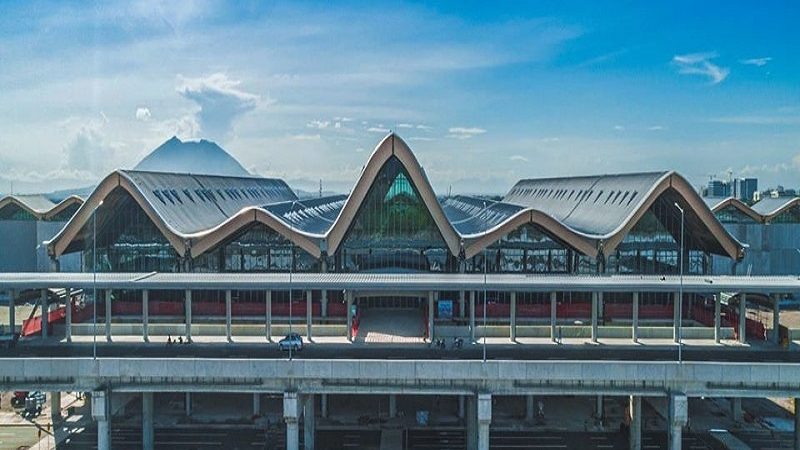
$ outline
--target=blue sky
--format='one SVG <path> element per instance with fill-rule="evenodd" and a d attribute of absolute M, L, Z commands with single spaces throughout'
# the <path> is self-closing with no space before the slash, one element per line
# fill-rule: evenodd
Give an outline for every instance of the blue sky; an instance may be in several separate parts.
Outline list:
<path fill-rule="evenodd" d="M 348 191 L 373 147 L 388 129 L 396 130 L 413 148 L 438 192 L 505 192 L 518 178 L 673 169 L 700 185 L 711 175 L 757 176 L 766 185 L 800 187 L 800 7 L 796 2 L 586 2 L 465 3 L 341 2 L 233 3 L 196 1 L 78 2 L 5 2 L 0 3 L 0 191 L 40 191 L 88 184 L 117 167 L 132 167 L 142 156 L 169 137 L 214 139 L 257 174 L 283 177 L 296 186 L 311 188 L 322 179 L 327 190 Z"/>

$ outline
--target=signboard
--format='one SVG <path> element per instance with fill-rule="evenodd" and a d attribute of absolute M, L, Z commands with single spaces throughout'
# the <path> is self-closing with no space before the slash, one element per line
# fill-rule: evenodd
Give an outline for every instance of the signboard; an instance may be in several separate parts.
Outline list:
<path fill-rule="evenodd" d="M 453 319 L 453 300 L 439 300 L 437 305 L 438 309 L 438 317 L 441 319 Z"/>

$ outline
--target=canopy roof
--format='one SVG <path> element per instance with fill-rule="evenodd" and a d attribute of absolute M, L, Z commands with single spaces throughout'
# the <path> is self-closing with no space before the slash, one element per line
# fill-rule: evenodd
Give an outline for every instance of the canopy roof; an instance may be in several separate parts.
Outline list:
<path fill-rule="evenodd" d="M 32 215 L 37 219 L 44 220 L 51 218 L 70 206 L 76 204 L 80 205 L 84 202 L 79 196 L 72 195 L 57 203 L 52 201 L 44 195 L 40 194 L 24 195 L 16 194 L 13 194 L 0 198 L 0 210 L 10 206 L 16 206 L 26 211 Z"/>
<path fill-rule="evenodd" d="M 254 223 L 263 223 L 288 238 L 316 257 L 336 252 L 380 170 L 390 158 L 396 158 L 403 166 L 452 254 L 474 255 L 494 241 L 524 224 L 534 224 L 553 237 L 581 253 L 591 256 L 611 252 L 656 200 L 663 197 L 682 206 L 687 212 L 687 227 L 705 251 L 740 258 L 744 249 L 718 222 L 709 208 L 686 181 L 674 172 L 661 172 L 520 180 L 501 201 L 465 196 L 437 198 L 421 166 L 407 144 L 391 132 L 378 145 L 371 155 L 349 195 L 338 195 L 301 201 L 283 180 L 255 177 L 233 177 L 117 170 L 103 180 L 67 226 L 49 242 L 50 251 L 55 257 L 64 253 L 97 206 L 117 188 L 123 189 L 134 199 L 182 256 L 189 252 L 196 257 Z"/>

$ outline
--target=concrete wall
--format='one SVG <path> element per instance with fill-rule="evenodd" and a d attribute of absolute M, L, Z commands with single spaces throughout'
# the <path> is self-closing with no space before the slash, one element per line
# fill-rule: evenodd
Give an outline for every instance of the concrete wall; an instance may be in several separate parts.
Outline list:
<path fill-rule="evenodd" d="M 800 274 L 800 254 L 797 250 L 800 246 L 800 224 L 776 223 L 774 224 L 722 224 L 730 233 L 740 241 L 749 245 L 744 258 L 736 267 L 736 275 L 747 275 L 748 271 L 753 275 L 789 275 Z M 713 256 L 713 273 L 721 275 L 731 274 L 733 263 L 728 257 Z"/>
<path fill-rule="evenodd" d="M 673 339 L 673 330 L 672 326 L 652 327 L 645 327 L 639 326 L 639 337 L 645 339 L 651 338 L 666 339 Z M 632 330 L 630 326 L 599 326 L 598 331 L 599 338 L 632 338 Z M 527 326 L 517 325 L 517 338 L 527 337 L 550 338 L 550 326 Z M 684 326 L 682 332 L 684 339 L 714 339 L 714 329 L 710 327 L 694 327 Z M 560 326 L 562 338 L 591 338 L 591 326 Z M 510 333 L 509 326 L 489 326 L 485 327 L 478 325 L 476 329 L 476 337 L 483 337 L 484 333 L 489 337 L 508 337 Z M 441 337 L 468 336 L 469 332 L 468 327 L 442 326 L 437 326 L 435 332 Z M 723 339 L 733 339 L 734 331 L 729 327 L 722 327 L 721 331 Z"/>
<path fill-rule="evenodd" d="M 25 221 L 4 220 L 0 222 L 0 272 L 50 272 L 50 260 L 47 254 L 46 249 L 42 242 L 51 239 L 56 233 L 62 229 L 66 222 Z M 61 271 L 74 272 L 80 271 L 80 254 L 65 255 L 61 260 Z"/>
<path fill-rule="evenodd" d="M 166 336 L 170 335 L 174 337 L 183 336 L 185 332 L 185 324 L 165 324 L 151 323 L 148 327 L 149 336 Z M 226 328 L 224 324 L 192 324 L 192 336 L 226 336 Z M 318 325 L 314 324 L 312 330 L 313 336 L 347 336 L 347 325 Z M 232 329 L 232 336 L 265 336 L 265 325 L 249 325 L 233 324 Z M 112 326 L 112 335 L 123 336 L 142 336 L 142 324 L 114 324 Z M 95 327 L 90 323 L 73 324 L 73 336 L 91 336 Z M 289 332 L 289 326 L 282 324 L 278 325 L 272 324 L 272 336 L 284 336 Z M 305 322 L 293 325 L 293 331 L 305 337 L 306 333 Z M 97 331 L 100 335 L 105 333 L 105 325 L 100 322 L 97 326 Z M 56 333 L 63 334 L 65 325 L 59 325 L 54 328 Z"/>

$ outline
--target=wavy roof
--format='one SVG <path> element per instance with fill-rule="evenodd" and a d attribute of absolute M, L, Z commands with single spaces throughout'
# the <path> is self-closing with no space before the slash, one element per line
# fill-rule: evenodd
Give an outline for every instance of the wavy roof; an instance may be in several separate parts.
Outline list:
<path fill-rule="evenodd" d="M 586 255 L 596 256 L 601 252 L 610 253 L 657 199 L 665 197 L 671 202 L 678 202 L 687 212 L 687 225 L 706 251 L 741 258 L 743 248 L 718 222 L 709 208 L 686 181 L 674 172 L 664 172 L 520 180 L 500 202 L 473 197 L 461 196 L 438 199 L 415 155 L 402 139 L 391 132 L 378 144 L 365 165 L 350 194 L 300 200 L 282 180 L 251 177 L 229 177 L 117 170 L 102 181 L 68 225 L 49 243 L 50 252 L 57 257 L 64 252 L 99 204 L 117 188 L 124 189 L 145 212 L 180 254 L 200 255 L 254 223 L 263 223 L 291 240 L 314 256 L 334 253 L 340 245 L 375 179 L 386 162 L 394 156 L 403 165 L 451 252 L 469 257 L 479 252 L 489 244 L 524 224 L 535 224 L 556 239 Z"/>
<path fill-rule="evenodd" d="M 76 204 L 80 205 L 84 202 L 79 196 L 71 195 L 57 204 L 41 194 L 27 195 L 13 194 L 0 198 L 0 209 L 13 205 L 21 208 L 40 220 L 45 220 L 51 218 L 70 206 Z"/>

